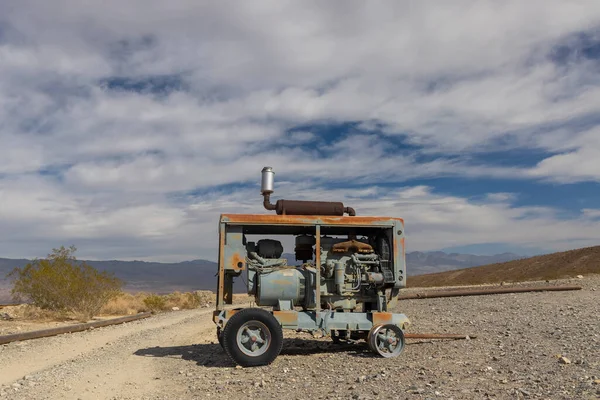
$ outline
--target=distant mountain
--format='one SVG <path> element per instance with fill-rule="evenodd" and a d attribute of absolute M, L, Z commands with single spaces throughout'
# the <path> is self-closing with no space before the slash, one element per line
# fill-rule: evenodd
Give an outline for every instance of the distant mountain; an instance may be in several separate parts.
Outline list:
<path fill-rule="evenodd" d="M 515 260 L 524 257 L 511 253 L 504 253 L 490 256 L 453 253 L 447 253 L 439 251 L 429 252 L 416 252 L 406 253 L 406 259 L 408 276 L 412 276 L 472 267 Z"/>
<path fill-rule="evenodd" d="M 552 280 L 590 274 L 600 274 L 600 246 L 595 246 L 516 260 L 502 263 L 498 263 L 470 268 L 409 277 L 407 285 L 411 287 L 420 287 L 473 285 L 491 283 L 543 280 Z"/>
<path fill-rule="evenodd" d="M 216 290 L 216 280 L 217 264 L 211 261 L 199 259 L 175 263 L 166 263 L 135 261 L 120 261 L 116 260 L 102 261 L 85 261 L 96 269 L 112 272 L 118 277 L 126 282 L 125 290 L 132 292 L 144 291 L 160 293 L 165 293 L 177 290 L 181 291 L 200 290 Z M 493 256 L 482 256 L 467 254 L 448 253 L 438 252 L 411 252 L 406 254 L 408 276 L 413 276 L 428 273 L 445 271 L 513 260 L 521 257 L 511 253 L 505 253 Z M 23 267 L 30 261 L 26 259 L 12 259 L 0 258 L 0 303 L 10 301 L 9 290 L 10 282 L 5 278 L 6 274 L 16 267 Z M 235 292 L 246 292 L 246 287 L 243 279 L 236 279 L 234 288 Z M 296 264 L 294 255 L 286 253 L 282 257 L 287 258 L 290 265 Z"/>

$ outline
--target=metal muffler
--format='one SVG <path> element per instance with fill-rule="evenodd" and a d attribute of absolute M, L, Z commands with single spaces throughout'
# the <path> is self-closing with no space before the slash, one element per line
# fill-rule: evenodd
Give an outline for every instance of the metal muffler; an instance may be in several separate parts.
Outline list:
<path fill-rule="evenodd" d="M 270 196 L 274 191 L 274 177 L 275 173 L 272 167 L 264 167 L 261 172 L 261 193 L 264 199 L 263 204 L 266 210 L 275 210 L 278 215 L 318 215 L 341 216 L 345 213 L 351 216 L 355 216 L 356 214 L 354 209 L 350 207 L 345 207 L 342 202 L 305 201 L 295 200 L 278 200 L 274 205 L 270 201 Z"/>

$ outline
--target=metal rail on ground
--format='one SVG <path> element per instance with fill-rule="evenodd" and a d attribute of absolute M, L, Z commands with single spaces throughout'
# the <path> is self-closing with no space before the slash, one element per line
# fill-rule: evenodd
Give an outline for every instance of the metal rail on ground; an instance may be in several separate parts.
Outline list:
<path fill-rule="evenodd" d="M 435 298 L 448 297 L 477 296 L 480 295 L 506 294 L 513 293 L 534 292 L 555 291 L 566 291 L 581 290 L 582 286 L 541 286 L 539 287 L 519 287 L 501 288 L 483 289 L 477 290 L 470 289 L 462 290 L 440 291 L 442 290 L 402 295 L 398 296 L 398 300 Z"/>
<path fill-rule="evenodd" d="M 48 329 L 40 330 L 8 335 L 0 336 L 0 345 L 16 341 L 20 341 L 45 337 L 54 336 L 62 334 L 84 331 L 89 329 L 125 323 L 150 317 L 153 313 L 147 312 L 134 315 L 94 322 L 60 327 Z"/>

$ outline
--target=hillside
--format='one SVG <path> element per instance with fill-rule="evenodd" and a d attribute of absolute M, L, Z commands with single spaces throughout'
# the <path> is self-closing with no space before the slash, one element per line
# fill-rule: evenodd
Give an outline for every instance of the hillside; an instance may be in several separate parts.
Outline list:
<path fill-rule="evenodd" d="M 426 287 L 483 284 L 489 283 L 512 282 L 539 280 L 550 280 L 562 278 L 573 277 L 577 275 L 600 274 L 600 246 L 595 246 L 523 259 L 501 263 L 497 263 L 483 266 L 444 272 L 408 277 L 407 287 Z"/>

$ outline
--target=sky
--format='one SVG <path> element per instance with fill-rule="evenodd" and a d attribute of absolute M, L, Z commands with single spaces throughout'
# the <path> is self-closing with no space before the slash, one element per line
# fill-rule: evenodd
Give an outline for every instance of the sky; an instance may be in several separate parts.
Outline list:
<path fill-rule="evenodd" d="M 3 0 L 0 4 L 0 257 L 44 257 L 54 247 L 76 245 L 78 258 L 171 261 L 216 258 L 219 213 L 263 213 L 259 173 L 264 165 L 275 168 L 275 198 L 342 201 L 362 215 L 404 217 L 407 251 L 465 251 L 479 255 L 510 251 L 526 255 L 600 245 L 600 4 L 597 0 L 407 1 L 157 1 Z"/>

